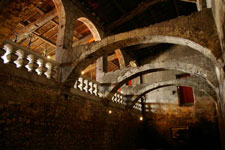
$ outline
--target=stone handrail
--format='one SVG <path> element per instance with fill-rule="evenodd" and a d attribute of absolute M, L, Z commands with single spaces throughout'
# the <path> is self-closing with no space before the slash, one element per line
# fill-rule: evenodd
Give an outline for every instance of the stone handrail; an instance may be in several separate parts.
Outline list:
<path fill-rule="evenodd" d="M 117 94 L 116 92 L 112 98 L 112 102 L 118 103 L 124 105 L 126 105 L 126 101 L 125 97 L 121 94 L 117 92 Z"/>
<path fill-rule="evenodd" d="M 0 52 L 4 54 L 1 56 L 1 60 L 2 58 L 4 64 L 12 63 L 16 65 L 16 68 L 20 68 L 24 67 L 26 68 L 28 72 L 36 72 L 36 74 L 40 76 L 44 75 L 49 79 L 53 79 L 57 80 L 57 77 L 59 65 L 58 63 L 45 57 L 41 56 L 25 47 L 21 46 L 14 42 L 10 40 L 6 40 L 4 43 L 3 50 L 6 52 Z"/>
<path fill-rule="evenodd" d="M 100 97 L 104 96 L 99 92 L 99 84 L 97 82 L 84 77 L 80 77 L 75 81 L 74 88 L 87 93 Z"/>
<path fill-rule="evenodd" d="M 133 109 L 135 109 L 141 111 L 142 109 L 141 100 L 140 98 L 136 104 L 135 102 L 135 106 L 134 104 Z"/>
<path fill-rule="evenodd" d="M 99 89 L 101 85 L 97 82 L 86 77 L 80 76 L 82 77 L 79 77 L 76 81 L 74 85 L 74 88 L 87 93 L 97 96 L 101 98 L 103 97 L 103 93 L 101 93 Z M 124 105 L 126 105 L 126 104 L 125 100 L 126 101 L 125 97 L 121 94 L 117 92 L 117 94 L 116 92 L 112 98 L 112 102 Z"/>

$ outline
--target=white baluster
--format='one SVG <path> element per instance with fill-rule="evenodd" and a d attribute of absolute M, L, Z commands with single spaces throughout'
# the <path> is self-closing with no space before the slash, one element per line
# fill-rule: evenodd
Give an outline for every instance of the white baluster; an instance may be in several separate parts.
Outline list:
<path fill-rule="evenodd" d="M 84 81 L 84 88 L 83 88 L 86 93 L 88 93 L 88 80 L 86 78 Z"/>
<path fill-rule="evenodd" d="M 48 70 L 44 73 L 47 78 L 50 79 L 51 77 L 52 68 L 52 64 L 48 62 L 48 63 L 45 64 L 45 66 L 47 69 Z"/>
<path fill-rule="evenodd" d="M 77 89 L 78 85 L 78 81 L 76 79 L 74 86 L 75 89 Z"/>
<path fill-rule="evenodd" d="M 112 98 L 112 102 L 115 102 L 115 94 Z"/>
<path fill-rule="evenodd" d="M 123 104 L 123 96 L 121 94 L 120 98 L 121 100 L 121 104 Z"/>
<path fill-rule="evenodd" d="M 89 93 L 93 94 L 93 82 L 90 81 L 89 84 L 90 89 L 89 87 Z"/>
<path fill-rule="evenodd" d="M 22 67 L 23 63 L 24 53 L 25 52 L 21 50 L 17 50 L 16 53 L 17 57 L 18 56 L 17 60 L 14 61 L 14 63 L 15 63 L 17 68 L 18 68 Z"/>
<path fill-rule="evenodd" d="M 37 61 L 38 67 L 38 68 L 34 70 L 36 71 L 38 75 L 42 75 L 43 65 L 43 60 L 39 58 Z"/>
<path fill-rule="evenodd" d="M 115 100 L 114 98 L 116 104 L 118 101 L 118 95 L 119 94 L 115 93 Z"/>
<path fill-rule="evenodd" d="M 83 78 L 81 77 L 79 77 L 78 80 L 79 84 L 78 87 L 82 92 L 83 90 Z"/>
<path fill-rule="evenodd" d="M 13 49 L 13 47 L 9 44 L 5 44 L 3 48 L 5 50 L 5 54 L 2 56 L 1 57 L 3 60 L 4 64 L 6 64 L 10 62 L 11 61 L 11 57 Z"/>
<path fill-rule="evenodd" d="M 34 60 L 34 56 L 30 54 L 30 55 L 27 56 L 27 60 L 29 61 L 27 65 L 25 66 L 28 70 L 28 72 L 31 72 L 33 70 Z"/>
<path fill-rule="evenodd" d="M 117 103 L 120 103 L 120 96 L 121 95 L 117 94 Z"/>
<path fill-rule="evenodd" d="M 95 82 L 93 85 L 94 90 L 93 91 L 94 95 L 98 96 L 98 86 Z M 100 94 L 99 96 L 101 97 Z"/>

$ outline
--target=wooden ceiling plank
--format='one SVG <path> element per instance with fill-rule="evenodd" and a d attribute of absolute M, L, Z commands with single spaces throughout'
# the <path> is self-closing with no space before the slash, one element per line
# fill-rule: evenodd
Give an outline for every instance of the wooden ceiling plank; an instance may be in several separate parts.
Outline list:
<path fill-rule="evenodd" d="M 155 4 L 164 1 L 162 0 L 147 0 L 149 1 L 142 2 L 133 10 L 129 12 L 128 12 L 124 15 L 106 27 L 107 32 L 108 31 L 114 28 L 119 26 L 124 23 L 132 19 L 136 16 L 141 14 L 142 13 L 151 6 Z"/>
<path fill-rule="evenodd" d="M 54 28 L 58 26 L 54 26 L 48 29 L 44 32 L 41 34 L 43 35 L 47 34 L 53 30 L 56 29 Z"/>
<path fill-rule="evenodd" d="M 17 41 L 19 42 L 24 39 L 31 33 L 35 31 L 44 25 L 57 16 L 57 12 L 55 9 L 47 13 L 34 22 L 29 24 L 28 25 L 24 27 L 25 28 L 21 30 L 19 34 L 18 32 L 18 37 Z"/>
<path fill-rule="evenodd" d="M 79 45 L 88 43 L 89 40 L 93 37 L 92 34 L 89 34 L 89 35 L 85 37 L 80 40 L 76 41 L 74 41 L 72 47 L 78 46 Z"/>
<path fill-rule="evenodd" d="M 77 33 L 82 35 L 85 34 L 83 33 L 90 32 L 89 28 L 85 28 L 85 29 Z"/>
<path fill-rule="evenodd" d="M 56 44 L 52 42 L 43 36 L 41 35 L 39 35 L 35 33 L 33 34 L 45 42 L 52 46 L 56 48 Z"/>
<path fill-rule="evenodd" d="M 40 13 L 42 15 L 46 14 L 45 13 L 44 11 L 37 7 L 35 7 L 36 11 Z"/>
<path fill-rule="evenodd" d="M 90 65 L 84 70 L 85 73 L 92 72 L 96 70 L 96 63 L 94 63 Z M 110 62 L 116 59 L 117 59 L 117 58 L 116 54 L 112 54 L 114 55 L 111 55 L 107 57 L 107 61 Z M 114 63 L 114 65 L 115 65 L 115 64 Z"/>

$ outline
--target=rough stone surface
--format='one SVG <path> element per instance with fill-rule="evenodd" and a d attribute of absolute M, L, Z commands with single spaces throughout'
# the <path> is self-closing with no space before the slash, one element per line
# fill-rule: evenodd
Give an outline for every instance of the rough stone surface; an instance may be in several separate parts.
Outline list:
<path fill-rule="evenodd" d="M 138 113 L 133 112 L 128 112 L 120 108 L 105 106 L 99 101 L 91 100 L 87 98 L 67 95 L 62 93 L 58 90 L 48 88 L 39 84 L 13 77 L 1 76 L 0 91 L 1 96 L 0 107 L 0 147 L 5 150 L 10 149 L 66 149 L 91 150 L 96 149 L 100 150 L 135 149 L 135 140 L 136 130 L 140 123 Z M 112 114 L 107 113 L 111 110 Z"/>
<path fill-rule="evenodd" d="M 172 86 L 176 85 L 177 86 L 185 86 L 192 87 L 195 89 L 201 90 L 210 96 L 215 100 L 213 101 L 217 101 L 218 97 L 219 97 L 214 89 L 205 83 L 205 81 L 204 81 L 199 78 L 194 77 L 190 77 L 186 79 L 168 80 L 163 81 L 153 83 L 143 84 L 133 86 L 125 88 L 122 89 L 124 94 L 131 95 L 135 95 L 129 100 L 132 102 L 132 106 L 133 105 L 143 96 L 148 93 L 163 87 Z"/>
<path fill-rule="evenodd" d="M 68 77 L 68 81 L 74 80 L 75 77 L 79 75 L 81 71 L 95 60 L 101 56 L 105 53 L 112 53 L 115 49 L 122 48 L 128 46 L 145 43 L 168 43 L 184 45 L 188 46 L 200 52 L 204 55 L 210 59 L 218 66 L 217 58 L 221 57 L 221 52 L 218 38 L 216 33 L 216 29 L 212 15 L 210 10 L 206 10 L 193 14 L 189 16 L 184 16 L 165 22 L 164 22 L 147 27 L 130 31 L 131 32 L 122 33 L 108 37 L 99 42 L 97 42 L 83 46 L 77 47 L 65 54 L 66 55 L 75 56 L 72 58 L 73 62 L 70 71 L 63 72 L 63 76 L 62 81 L 66 81 Z M 82 55 L 76 55 L 76 53 L 80 53 Z M 69 77 L 67 76 L 72 75 Z"/>
<path fill-rule="evenodd" d="M 221 149 L 219 140 L 216 134 L 218 131 L 217 125 L 213 123 L 216 121 L 215 114 L 214 104 L 212 99 L 200 92 L 196 92 L 195 97 L 195 105 L 191 106 L 186 106 L 180 107 L 176 105 L 172 104 L 149 104 L 150 112 L 146 114 L 147 121 L 143 126 L 142 130 L 140 130 L 141 135 L 137 135 L 140 137 L 138 145 L 143 148 L 148 149 L 174 149 L 187 150 L 194 149 L 192 150 L 203 149 L 213 149 L 217 150 Z M 179 138 L 173 138 L 172 130 L 180 127 L 189 128 L 180 134 Z M 194 144 L 196 145 L 194 147 L 190 146 Z M 208 127 L 211 130 L 207 130 Z M 207 136 L 211 134 L 213 136 Z M 197 118 L 201 118 L 200 120 Z M 140 141 L 146 141 L 144 142 Z"/>

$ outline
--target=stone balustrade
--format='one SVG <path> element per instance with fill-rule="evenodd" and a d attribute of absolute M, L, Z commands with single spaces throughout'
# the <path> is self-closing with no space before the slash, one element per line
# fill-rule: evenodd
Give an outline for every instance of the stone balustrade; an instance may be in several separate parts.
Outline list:
<path fill-rule="evenodd" d="M 84 92 L 87 93 L 97 96 L 101 98 L 103 97 L 103 93 L 101 93 L 99 89 L 100 85 L 99 83 L 93 80 L 89 79 L 85 77 L 79 77 L 76 81 L 74 85 L 74 88 Z M 112 98 L 112 102 L 124 105 L 126 105 L 125 98 L 122 94 L 118 93 L 115 93 L 113 97 Z"/>
<path fill-rule="evenodd" d="M 49 79 L 53 79 L 57 80 L 58 69 L 59 69 L 60 64 L 53 60 L 49 59 L 34 52 L 33 52 L 27 48 L 20 45 L 10 40 L 6 40 L 3 45 L 3 49 L 0 49 L 0 55 L 3 63 L 6 64 L 14 64 L 16 68 L 20 69 L 23 68 L 29 72 L 32 72 L 40 76 L 43 76 Z M 103 97 L 103 93 L 101 93 L 99 89 L 100 85 L 99 83 L 93 80 L 89 79 L 85 77 L 79 77 L 76 81 L 74 85 L 74 88 L 86 93 L 88 93 L 101 98 Z M 112 102 L 117 104 L 126 105 L 126 98 L 121 94 L 117 92 L 112 98 Z M 141 105 L 140 107 L 137 103 L 133 108 L 139 110 L 141 110 Z"/>
<path fill-rule="evenodd" d="M 140 98 L 136 104 L 135 102 L 135 106 L 134 104 L 133 109 L 135 109 L 141 111 L 142 109 L 141 100 Z"/>
<path fill-rule="evenodd" d="M 133 109 L 135 109 L 139 111 L 143 110 L 142 109 L 141 98 L 140 98 L 137 103 L 134 104 Z M 149 108 L 148 104 L 145 104 L 145 111 L 148 112 L 149 112 Z"/>
<path fill-rule="evenodd" d="M 3 49 L 1 49 L 1 59 L 2 59 L 4 64 L 8 64 L 10 63 L 15 64 L 16 68 L 20 69 L 20 68 L 24 67 L 29 72 L 34 72 L 38 75 L 40 76 L 44 76 L 49 79 L 57 79 L 57 77 L 59 65 L 58 63 L 52 60 L 46 58 L 34 52 L 33 52 L 27 48 L 19 45 L 16 43 L 10 40 L 7 40 L 4 42 Z"/>
<path fill-rule="evenodd" d="M 92 80 L 85 77 L 80 77 L 75 81 L 74 88 L 87 93 L 100 97 L 104 96 L 99 92 L 99 84 L 95 81 Z"/>
<path fill-rule="evenodd" d="M 112 98 L 112 102 L 118 103 L 119 104 L 126 105 L 126 101 L 125 103 L 126 99 L 125 98 L 122 94 L 118 93 L 117 94 L 116 92 Z"/>

